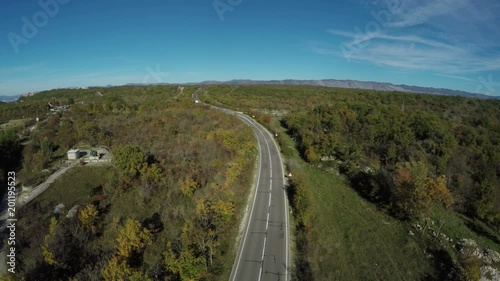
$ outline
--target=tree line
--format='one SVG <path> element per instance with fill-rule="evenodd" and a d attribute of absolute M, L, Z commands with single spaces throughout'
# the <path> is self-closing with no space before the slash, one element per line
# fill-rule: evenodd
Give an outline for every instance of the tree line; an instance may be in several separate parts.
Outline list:
<path fill-rule="evenodd" d="M 296 141 L 303 157 L 310 162 L 336 166 L 351 179 L 352 184 L 368 198 L 392 206 L 392 210 L 403 216 L 416 215 L 426 210 L 432 203 L 441 202 L 446 206 L 479 218 L 491 224 L 500 225 L 500 210 L 497 203 L 500 199 L 500 149 L 498 144 L 500 140 L 500 121 L 493 107 L 493 112 L 484 111 L 481 119 L 465 112 L 455 117 L 463 120 L 459 122 L 443 116 L 443 112 L 408 108 L 404 111 L 393 105 L 388 106 L 364 103 L 356 100 L 350 103 L 338 103 L 330 106 L 324 105 L 318 106 L 309 111 L 298 110 L 287 115 L 284 119 L 284 123 L 289 133 Z"/>

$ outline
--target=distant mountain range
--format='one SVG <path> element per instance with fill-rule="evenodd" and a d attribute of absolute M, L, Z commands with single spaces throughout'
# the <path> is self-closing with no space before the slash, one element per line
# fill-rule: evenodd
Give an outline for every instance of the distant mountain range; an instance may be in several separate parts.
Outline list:
<path fill-rule="evenodd" d="M 20 96 L 21 95 L 17 95 L 15 96 L 0 96 L 0 102 L 12 102 L 17 100 Z"/>
<path fill-rule="evenodd" d="M 216 84 L 239 85 L 298 85 L 317 86 L 341 88 L 356 89 L 362 89 L 382 91 L 387 91 L 428 94 L 450 96 L 457 96 L 473 98 L 488 99 L 493 99 L 500 100 L 500 96 L 491 96 L 483 94 L 440 88 L 425 87 L 405 85 L 396 85 L 391 83 L 364 81 L 327 79 L 319 80 L 297 80 L 293 79 L 279 80 L 257 80 L 235 79 L 236 80 L 224 81 L 208 81 L 188 83 L 158 83 L 154 84 L 132 83 L 126 85 L 130 85 L 140 86 L 145 85 L 212 85 Z M 21 95 L 15 96 L 0 96 L 0 102 L 9 102 L 16 101 Z M 104 86 L 95 86 L 89 88 L 101 88 Z M 113 87 L 115 86 L 110 85 L 109 85 L 103 87 Z"/>
<path fill-rule="evenodd" d="M 296 80 L 292 79 L 280 80 L 254 80 L 236 79 L 238 80 L 222 81 L 205 81 L 197 83 L 161 83 L 164 85 L 212 85 L 217 84 L 240 85 L 255 85 L 259 84 L 266 85 L 300 85 L 317 86 L 341 88 L 356 89 L 362 89 L 382 91 L 390 91 L 429 94 L 451 96 L 459 96 L 472 98 L 489 99 L 500 99 L 500 96 L 492 96 L 476 93 L 440 88 L 423 87 L 406 85 L 397 85 L 389 83 L 349 80 L 324 79 L 322 80 Z M 127 84 L 130 85 L 153 85 L 151 84 Z"/>

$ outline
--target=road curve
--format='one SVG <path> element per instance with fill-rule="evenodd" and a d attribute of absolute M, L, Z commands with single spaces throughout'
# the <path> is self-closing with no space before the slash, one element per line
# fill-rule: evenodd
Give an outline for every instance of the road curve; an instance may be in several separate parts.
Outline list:
<path fill-rule="evenodd" d="M 239 113 L 234 113 L 237 117 L 252 127 L 258 139 L 259 157 L 258 177 L 249 217 L 240 247 L 238 251 L 231 275 L 230 281 L 271 280 L 289 280 L 289 231 L 288 206 L 284 184 L 284 173 L 281 158 L 278 147 L 270 133 L 262 126 L 246 115 Z"/>
<path fill-rule="evenodd" d="M 289 230 L 288 205 L 284 181 L 283 164 L 278 146 L 273 137 L 266 129 L 252 118 L 240 112 L 236 112 L 228 109 L 211 106 L 213 108 L 234 115 L 253 128 L 258 141 L 259 155 L 258 175 L 256 187 L 252 197 L 249 216 L 230 276 L 230 281 L 269 281 L 273 280 L 286 281 L 290 279 L 289 272 Z M 192 96 L 200 104 L 196 91 Z"/>

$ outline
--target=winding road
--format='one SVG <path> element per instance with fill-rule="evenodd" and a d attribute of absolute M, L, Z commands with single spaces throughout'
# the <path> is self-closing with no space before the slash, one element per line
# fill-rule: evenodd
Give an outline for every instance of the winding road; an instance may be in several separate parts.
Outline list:
<path fill-rule="evenodd" d="M 253 194 L 248 219 L 230 276 L 230 281 L 269 281 L 273 280 L 286 281 L 290 279 L 289 254 L 289 230 L 288 205 L 284 181 L 283 164 L 278 146 L 273 137 L 266 129 L 252 118 L 242 113 L 219 107 L 211 106 L 213 108 L 234 115 L 253 128 L 257 138 L 259 150 L 259 160 L 257 184 Z M 192 96 L 200 104 L 196 91 Z"/>

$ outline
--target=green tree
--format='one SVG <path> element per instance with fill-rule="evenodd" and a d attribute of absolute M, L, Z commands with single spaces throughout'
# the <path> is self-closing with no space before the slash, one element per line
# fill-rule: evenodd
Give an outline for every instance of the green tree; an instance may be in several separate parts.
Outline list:
<path fill-rule="evenodd" d="M 148 184 L 156 184 L 160 182 L 162 175 L 162 170 L 157 164 L 153 164 L 149 165 L 147 163 L 143 163 L 143 167 L 141 170 L 141 177 L 144 182 Z"/>
<path fill-rule="evenodd" d="M 121 169 L 122 173 L 130 177 L 135 178 L 139 176 L 141 170 L 147 162 L 147 156 L 143 153 L 139 147 L 130 145 L 125 145 L 127 146 L 118 147 L 114 153 L 115 157 L 114 161 L 117 166 Z"/>
<path fill-rule="evenodd" d="M 465 271 L 465 275 L 467 279 L 468 280 L 472 281 L 476 281 L 480 280 L 481 275 L 480 271 L 481 265 L 481 259 L 477 256 L 473 255 L 475 256 L 470 256 L 462 260 L 461 263 L 462 266 Z"/>
<path fill-rule="evenodd" d="M 44 161 L 45 164 L 50 163 L 51 159 L 52 159 L 53 147 L 54 146 L 52 142 L 46 137 L 40 142 L 40 152 L 42 153 Z"/>
<path fill-rule="evenodd" d="M 492 176 L 481 179 L 482 180 L 478 186 L 475 191 L 475 200 L 473 201 L 473 205 L 475 213 L 478 217 L 492 223 L 494 215 L 494 202 L 495 198 L 494 189 L 494 180 Z"/>
<path fill-rule="evenodd" d="M 178 254 L 174 253 L 171 242 L 168 242 L 167 246 L 167 250 L 165 254 L 164 262 L 167 269 L 175 274 L 178 274 L 181 281 L 191 281 L 202 280 L 206 274 L 206 259 L 202 256 L 196 256 L 193 252 L 186 247 Z"/>

